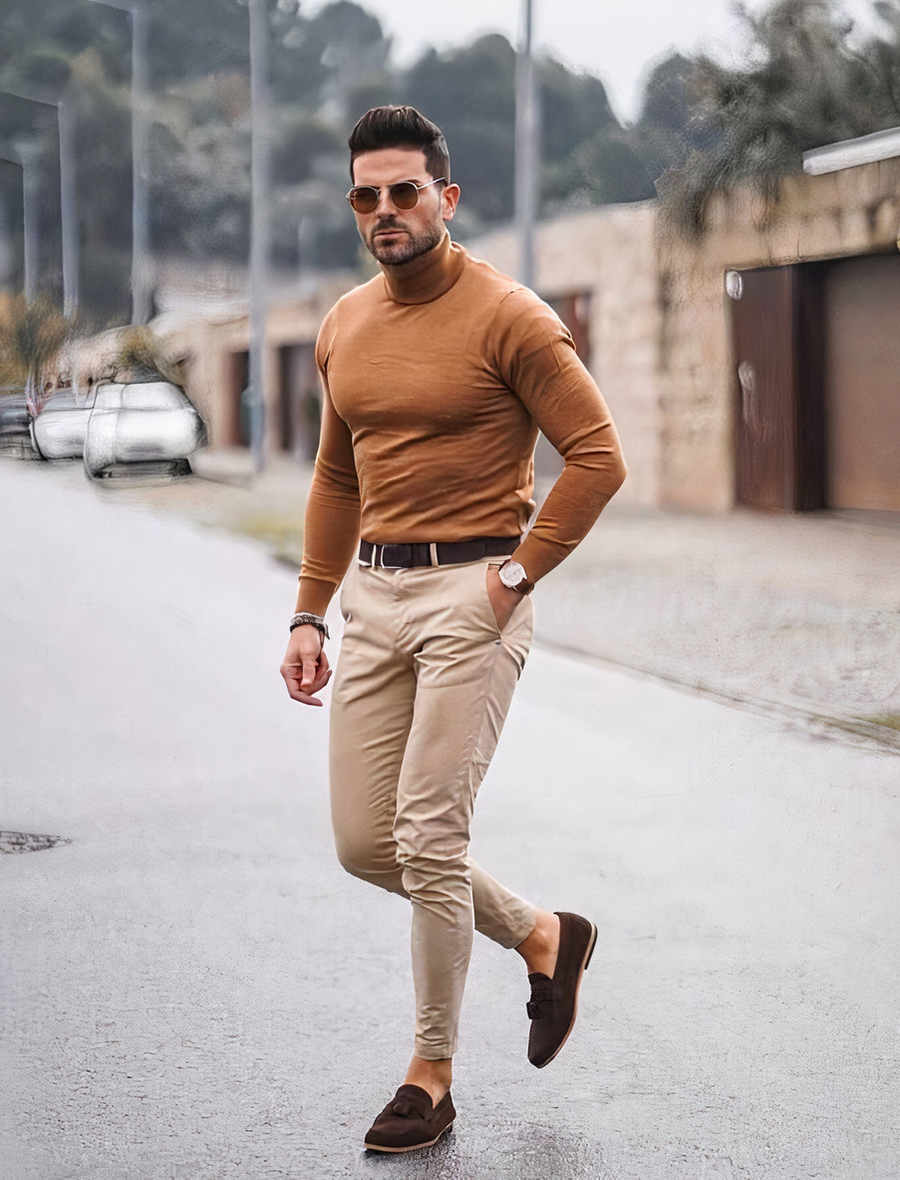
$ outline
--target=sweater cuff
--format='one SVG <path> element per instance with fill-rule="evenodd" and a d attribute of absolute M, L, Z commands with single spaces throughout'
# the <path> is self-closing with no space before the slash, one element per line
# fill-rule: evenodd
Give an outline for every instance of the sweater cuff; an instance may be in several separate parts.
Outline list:
<path fill-rule="evenodd" d="M 296 606 L 296 611 L 312 613 L 324 617 L 328 608 L 329 604 L 337 589 L 337 584 L 301 575 Z"/>

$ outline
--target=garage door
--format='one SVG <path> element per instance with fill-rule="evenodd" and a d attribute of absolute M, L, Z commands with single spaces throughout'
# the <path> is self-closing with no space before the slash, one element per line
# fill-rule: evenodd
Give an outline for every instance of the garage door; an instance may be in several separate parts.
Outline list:
<path fill-rule="evenodd" d="M 826 320 L 826 419 L 828 459 L 828 503 L 830 507 L 900 512 L 900 253 L 851 258 L 831 263 L 827 269 L 825 310 Z"/>

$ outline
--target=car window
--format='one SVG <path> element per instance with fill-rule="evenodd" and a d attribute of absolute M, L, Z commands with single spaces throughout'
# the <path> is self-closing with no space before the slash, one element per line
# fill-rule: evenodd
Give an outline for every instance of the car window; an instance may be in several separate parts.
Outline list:
<path fill-rule="evenodd" d="M 142 383 L 127 384 L 123 389 L 122 402 L 124 408 L 133 409 L 161 410 L 168 409 L 182 409 L 187 403 L 186 398 L 176 386 L 164 382 Z"/>

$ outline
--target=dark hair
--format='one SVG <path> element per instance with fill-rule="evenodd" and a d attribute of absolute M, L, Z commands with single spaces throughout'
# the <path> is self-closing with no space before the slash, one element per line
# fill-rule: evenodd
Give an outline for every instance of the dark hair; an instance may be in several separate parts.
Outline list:
<path fill-rule="evenodd" d="M 349 137 L 351 182 L 353 179 L 353 163 L 358 156 L 366 152 L 395 147 L 418 149 L 424 153 L 427 171 L 434 178 L 444 177 L 450 182 L 450 162 L 448 148 L 443 134 L 438 127 L 412 106 L 389 105 L 371 108 L 359 119 Z"/>

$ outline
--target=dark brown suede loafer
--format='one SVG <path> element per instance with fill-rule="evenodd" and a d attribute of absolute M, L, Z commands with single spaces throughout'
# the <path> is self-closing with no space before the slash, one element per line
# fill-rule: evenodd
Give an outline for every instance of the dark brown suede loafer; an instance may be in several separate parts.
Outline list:
<path fill-rule="evenodd" d="M 434 1108 L 430 1095 L 422 1088 L 408 1083 L 400 1086 L 395 1096 L 378 1116 L 365 1137 L 365 1148 L 383 1152 L 403 1152 L 431 1146 L 447 1131 L 452 1127 L 456 1114 L 449 1091 Z"/>
<path fill-rule="evenodd" d="M 576 1018 L 578 994 L 582 977 L 589 964 L 597 938 L 597 930 L 593 923 L 578 915 L 559 911 L 556 916 L 560 919 L 560 941 L 557 961 L 552 980 L 542 973 L 529 974 L 532 993 L 526 1008 L 531 1022 L 528 1050 L 528 1060 L 539 1069 L 546 1066 L 560 1051 L 571 1033 Z"/>

